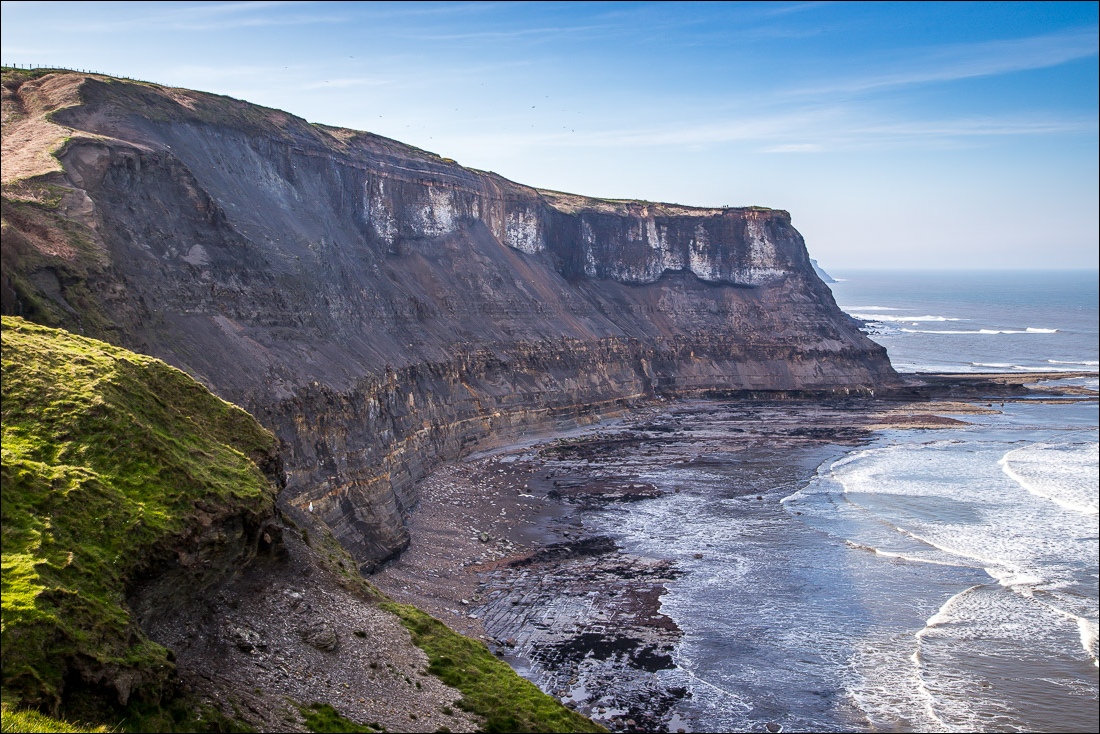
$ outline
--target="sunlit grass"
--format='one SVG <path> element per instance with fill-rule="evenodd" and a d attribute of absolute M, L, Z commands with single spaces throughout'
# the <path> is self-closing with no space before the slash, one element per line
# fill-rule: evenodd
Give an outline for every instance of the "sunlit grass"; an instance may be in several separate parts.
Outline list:
<path fill-rule="evenodd" d="M 275 489 L 253 460 L 273 450 L 275 439 L 242 410 L 215 397 L 188 376 L 162 362 L 72 334 L 4 316 L 2 324 L 2 682 L 6 699 L 52 711 L 61 702 L 64 682 L 78 661 L 83 670 L 101 670 L 108 676 L 134 671 L 143 685 L 155 688 L 167 679 L 172 668 L 167 650 L 148 639 L 134 622 L 124 600 L 128 584 L 138 574 L 164 561 L 170 541 L 196 522 L 196 513 L 226 511 L 260 516 L 271 511 Z"/>
<path fill-rule="evenodd" d="M 457 706 L 485 718 L 487 732 L 601 732 L 605 730 L 587 718 L 570 710 L 513 671 L 508 665 L 494 656 L 484 644 L 456 633 L 434 618 L 412 606 L 386 602 L 381 607 L 399 616 L 412 635 L 414 643 L 427 653 L 429 660 L 428 671 L 464 694 Z"/>

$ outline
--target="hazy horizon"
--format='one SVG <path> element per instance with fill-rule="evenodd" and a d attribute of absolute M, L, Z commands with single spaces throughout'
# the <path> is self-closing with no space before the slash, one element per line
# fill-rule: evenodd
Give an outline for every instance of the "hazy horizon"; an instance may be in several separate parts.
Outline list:
<path fill-rule="evenodd" d="M 764 206 L 787 210 L 823 269 L 1097 269 L 1100 265 L 1100 147 L 1098 143 L 1098 5 L 1091 3 L 328 3 L 264 2 L 89 3 L 3 2 L 3 62 L 80 68 L 231 96 L 290 112 L 311 121 L 375 132 L 531 186 L 607 198 L 650 200 L 700 206 Z"/>

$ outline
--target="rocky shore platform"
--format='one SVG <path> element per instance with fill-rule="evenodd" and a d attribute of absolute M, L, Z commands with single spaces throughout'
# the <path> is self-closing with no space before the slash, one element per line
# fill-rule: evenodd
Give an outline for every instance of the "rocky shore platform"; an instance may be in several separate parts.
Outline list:
<path fill-rule="evenodd" d="M 683 633 L 661 609 L 661 597 L 681 573 L 675 558 L 649 558 L 629 553 L 614 533 L 589 521 L 601 510 L 659 496 L 664 492 L 642 478 L 651 467 L 703 468 L 716 455 L 746 459 L 798 447 L 837 451 L 862 444 L 876 429 L 955 428 L 969 415 L 995 412 L 1002 401 L 1096 399 L 1056 381 L 1079 374 L 1053 373 L 1035 376 L 995 375 L 914 376 L 913 384 L 935 399 L 915 401 L 850 399 L 830 401 L 689 401 L 658 405 L 568 433 L 538 436 L 474 455 L 434 472 L 420 486 L 421 503 L 410 518 L 411 548 L 370 578 L 385 594 L 429 611 L 458 631 L 481 640 L 539 687 L 613 731 L 691 731 L 692 721 L 680 718 L 676 704 L 690 693 L 676 674 L 675 649 Z M 750 486 L 745 501 L 761 500 Z"/>

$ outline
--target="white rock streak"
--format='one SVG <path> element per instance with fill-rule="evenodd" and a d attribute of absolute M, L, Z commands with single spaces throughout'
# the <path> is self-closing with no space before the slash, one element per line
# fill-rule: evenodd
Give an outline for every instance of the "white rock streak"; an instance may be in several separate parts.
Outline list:
<path fill-rule="evenodd" d="M 538 216 L 527 208 L 508 212 L 506 219 L 505 232 L 505 243 L 509 246 L 528 254 L 535 254 L 546 249 L 545 244 L 540 232 Z"/>

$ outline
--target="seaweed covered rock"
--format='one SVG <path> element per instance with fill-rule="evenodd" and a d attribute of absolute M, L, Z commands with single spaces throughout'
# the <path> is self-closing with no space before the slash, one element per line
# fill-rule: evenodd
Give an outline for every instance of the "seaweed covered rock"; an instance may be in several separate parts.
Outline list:
<path fill-rule="evenodd" d="M 246 412 L 218 398 L 182 372 L 158 360 L 66 332 L 4 316 L 2 324 L 2 590 L 3 700 L 54 712 L 77 690 L 124 704 L 134 698 L 157 700 L 174 675 L 170 651 L 147 638 L 126 598 L 129 590 L 153 580 L 184 595 L 233 573 L 256 554 L 279 544 L 271 522 L 281 474 L 276 439 Z"/>

